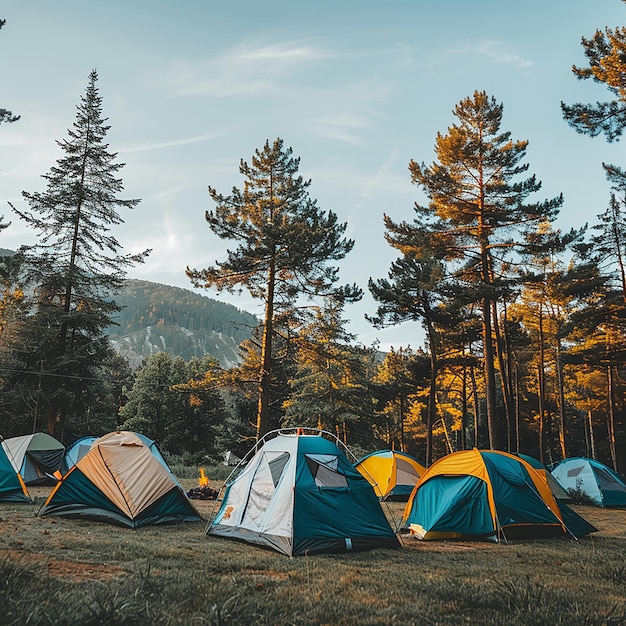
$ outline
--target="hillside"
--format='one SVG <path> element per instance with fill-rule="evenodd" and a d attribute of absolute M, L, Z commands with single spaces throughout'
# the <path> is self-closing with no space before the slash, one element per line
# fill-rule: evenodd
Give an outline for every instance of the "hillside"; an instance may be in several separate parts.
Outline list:
<path fill-rule="evenodd" d="M 126 280 L 122 292 L 114 299 L 124 309 L 113 318 L 117 325 L 109 328 L 107 332 L 117 352 L 127 358 L 132 367 L 138 367 L 143 359 L 161 350 L 186 359 L 208 355 L 216 357 L 223 367 L 231 367 L 240 361 L 238 347 L 241 342 L 250 337 L 252 329 L 259 321 L 251 314 L 235 307 L 181 288 L 140 280 Z"/>

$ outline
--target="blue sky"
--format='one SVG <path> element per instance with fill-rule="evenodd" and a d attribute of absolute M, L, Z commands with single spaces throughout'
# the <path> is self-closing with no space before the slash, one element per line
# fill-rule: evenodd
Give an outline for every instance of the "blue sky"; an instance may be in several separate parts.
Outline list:
<path fill-rule="evenodd" d="M 626 25 L 626 5 L 620 0 L 438 0 L 281 0 L 257 1 L 71 0 L 2 0 L 0 17 L 8 21 L 0 33 L 0 106 L 22 116 L 18 123 L 0 126 L 0 205 L 0 213 L 13 224 L 0 235 L 0 247 L 13 248 L 33 241 L 33 235 L 11 213 L 6 200 L 25 208 L 20 192 L 44 190 L 44 175 L 60 155 L 56 142 L 66 137 L 91 70 L 97 68 L 104 115 L 109 121 L 108 145 L 126 165 L 121 172 L 125 187 L 123 198 L 141 198 L 138 208 L 121 215 L 126 223 L 114 232 L 126 252 L 154 249 L 147 263 L 131 271 L 129 276 L 192 289 L 184 268 L 202 268 L 224 257 L 228 244 L 211 234 L 203 213 L 213 207 L 207 192 L 208 184 L 225 193 L 244 183 L 237 167 L 266 142 L 280 136 L 301 160 L 300 173 L 312 181 L 310 192 L 322 210 L 333 209 L 346 224 L 356 246 L 341 265 L 341 281 L 358 283 L 366 292 L 363 302 L 346 307 L 349 329 L 363 345 L 421 347 L 424 337 L 419 325 L 409 323 L 385 330 L 374 329 L 363 317 L 376 312 L 376 304 L 367 293 L 368 278 L 385 276 L 395 255 L 384 239 L 383 212 L 398 220 L 412 220 L 414 200 L 424 201 L 408 174 L 408 161 L 433 162 L 435 138 L 457 120 L 452 113 L 456 103 L 482 89 L 504 105 L 503 128 L 516 139 L 529 141 L 526 163 L 544 186 L 534 201 L 564 194 L 565 200 L 557 226 L 565 229 L 593 221 L 608 205 L 608 188 L 600 163 L 625 164 L 623 144 L 577 135 L 561 118 L 560 102 L 591 102 L 609 97 L 603 87 L 575 80 L 570 66 L 586 64 L 580 37 L 591 37 L 596 29 Z M 261 314 L 258 301 L 203 290 L 206 295 L 228 301 L 255 314 Z"/>

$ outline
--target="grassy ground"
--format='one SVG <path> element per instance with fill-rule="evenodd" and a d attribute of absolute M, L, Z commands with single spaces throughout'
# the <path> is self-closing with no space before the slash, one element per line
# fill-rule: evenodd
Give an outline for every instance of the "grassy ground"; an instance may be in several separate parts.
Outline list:
<path fill-rule="evenodd" d="M 35 517 L 49 488 L 30 489 L 36 504 L 0 504 L 0 624 L 99 625 L 105 624 L 212 625 L 292 624 L 305 625 L 368 625 L 413 624 L 424 626 L 439 624 L 532 625 L 626 625 L 626 511 L 572 507 L 600 530 L 581 542 L 564 539 L 515 541 L 505 545 L 474 542 L 423 542 L 403 535 L 403 549 L 291 558 L 246 544 L 204 535 L 204 522 L 133 530 L 81 520 Z M 387 512 L 395 523 L 400 520 L 403 504 L 392 504 Z M 212 512 L 213 501 L 194 501 L 207 519 Z M 186 489 L 196 485 L 194 480 L 182 481 Z"/>

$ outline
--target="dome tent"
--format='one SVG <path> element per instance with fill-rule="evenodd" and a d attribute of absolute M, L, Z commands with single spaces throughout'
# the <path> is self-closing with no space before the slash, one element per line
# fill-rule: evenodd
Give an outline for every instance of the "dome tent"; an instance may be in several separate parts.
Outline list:
<path fill-rule="evenodd" d="M 67 473 L 71 467 L 77 463 L 90 449 L 91 447 L 99 438 L 95 436 L 85 436 L 75 441 L 66 449 L 61 466 L 60 470 L 63 475 Z M 137 437 L 149 448 L 152 453 L 170 474 L 170 469 L 157 446 L 155 441 L 140 433 L 132 433 Z"/>
<path fill-rule="evenodd" d="M 552 493 L 545 478 L 522 458 L 503 452 L 474 449 L 451 453 L 432 464 L 419 480 L 405 508 L 403 520 L 411 532 L 421 539 L 475 538 L 497 541 L 517 537 L 571 536 L 579 538 L 597 530 L 563 503 L 559 502 Z"/>
<path fill-rule="evenodd" d="M 38 432 L 32 434 L 14 437 L 3 440 L 2 444 L 15 462 L 17 470 L 21 475 L 27 485 L 44 484 L 53 484 L 57 481 L 55 474 L 59 469 L 64 455 L 65 449 L 62 443 L 47 433 Z"/>
<path fill-rule="evenodd" d="M 206 535 L 231 538 L 274 549 L 289 556 L 353 550 L 363 550 L 381 547 L 398 548 L 400 544 L 385 515 L 371 485 L 352 465 L 340 447 L 339 439 L 324 431 L 294 428 L 275 431 L 267 434 L 244 459 L 240 467 L 245 466 L 235 478 L 226 482 L 221 506 L 212 522 L 207 525 Z"/>
<path fill-rule="evenodd" d="M 567 490 L 580 490 L 596 502 L 598 506 L 610 508 L 626 508 L 626 484 L 620 475 L 605 465 L 593 459 L 582 457 L 573 457 L 559 462 L 552 469 L 552 475 Z"/>
<path fill-rule="evenodd" d="M 61 474 L 66 474 L 72 466 L 73 466 L 88 452 L 92 444 L 99 438 L 95 436 L 85 436 L 75 441 L 66 448 L 60 469 Z"/>
<path fill-rule="evenodd" d="M 89 450 L 68 472 L 57 485 L 39 511 L 38 516 L 50 515 L 83 518 L 136 528 L 149 525 L 202 520 L 201 516 L 190 501 L 174 476 L 139 435 L 126 431 L 117 431 L 101 437 L 92 444 Z"/>
<path fill-rule="evenodd" d="M 381 450 L 372 453 L 362 458 L 355 464 L 355 468 L 371 483 L 378 497 L 390 501 L 407 501 L 415 485 L 421 476 L 426 470 L 414 457 L 403 452 L 392 450 Z"/>

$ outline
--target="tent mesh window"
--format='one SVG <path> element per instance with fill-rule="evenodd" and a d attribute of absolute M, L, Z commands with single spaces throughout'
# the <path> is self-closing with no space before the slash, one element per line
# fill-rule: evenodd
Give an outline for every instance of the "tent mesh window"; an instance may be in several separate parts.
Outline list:
<path fill-rule="evenodd" d="M 329 487 L 334 488 L 347 487 L 348 483 L 345 475 L 338 472 L 338 457 L 334 455 L 310 455 L 305 455 L 307 464 L 317 486 L 322 487 Z"/>
<path fill-rule="evenodd" d="M 284 469 L 288 461 L 290 456 L 288 452 L 284 452 L 276 457 L 268 461 L 274 487 L 278 485 Z"/>

